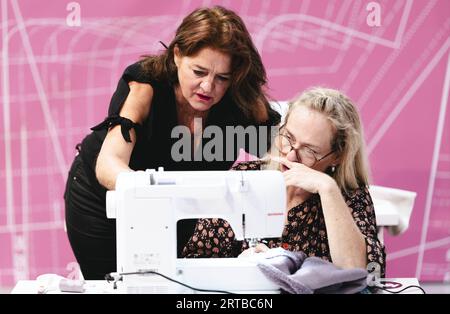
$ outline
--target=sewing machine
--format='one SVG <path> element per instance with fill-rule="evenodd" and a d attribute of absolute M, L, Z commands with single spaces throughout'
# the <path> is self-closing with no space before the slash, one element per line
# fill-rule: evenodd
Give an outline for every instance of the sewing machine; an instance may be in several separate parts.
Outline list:
<path fill-rule="evenodd" d="M 123 276 L 123 284 L 129 293 L 170 293 L 191 292 L 193 291 L 155 274 L 143 274 L 147 271 L 154 271 L 194 287 L 204 289 L 249 292 L 276 292 L 279 288 L 264 277 L 257 267 L 256 260 L 241 258 L 211 258 L 177 259 L 176 225 L 178 220 L 194 218 L 222 218 L 229 222 L 238 240 L 246 239 L 250 240 L 269 237 L 280 237 L 284 226 L 286 197 L 283 175 L 277 171 L 236 171 L 166 172 L 160 169 L 158 171 L 152 170 L 120 173 L 116 182 L 116 190 L 107 192 L 106 200 L 107 218 L 116 218 L 117 234 L 117 273 L 141 272 L 141 274 L 127 275 Z"/>

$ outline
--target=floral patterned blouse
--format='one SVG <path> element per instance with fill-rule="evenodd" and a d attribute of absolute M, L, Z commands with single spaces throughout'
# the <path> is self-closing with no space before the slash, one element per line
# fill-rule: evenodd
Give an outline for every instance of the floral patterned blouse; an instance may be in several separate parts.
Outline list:
<path fill-rule="evenodd" d="M 294 207 L 288 211 L 287 220 L 281 238 L 264 239 L 269 248 L 281 247 L 293 251 L 302 251 L 308 256 L 316 256 L 331 262 L 326 226 L 322 210 L 319 194 L 313 194 L 310 198 Z M 227 221 L 220 219 L 200 219 L 197 223 L 193 234 L 183 249 L 182 257 L 236 257 L 248 247 L 248 243 L 244 241 L 237 241 L 231 227 Z M 361 187 L 347 194 L 343 193 L 346 202 L 359 229 L 365 237 L 366 245 L 367 262 L 377 262 L 381 267 L 381 277 L 385 276 L 385 249 L 377 237 L 376 221 L 373 203 L 367 187 Z M 233 167 L 233 170 L 261 170 L 261 160 L 240 163 Z"/>

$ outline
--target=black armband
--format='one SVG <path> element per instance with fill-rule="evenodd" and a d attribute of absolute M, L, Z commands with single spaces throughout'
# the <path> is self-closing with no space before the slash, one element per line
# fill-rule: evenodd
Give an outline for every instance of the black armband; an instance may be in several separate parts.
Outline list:
<path fill-rule="evenodd" d="M 129 133 L 130 129 L 134 128 L 137 133 L 141 128 L 141 125 L 133 122 L 133 121 L 127 118 L 116 115 L 114 115 L 106 118 L 104 121 L 97 125 L 91 128 L 91 130 L 96 131 L 106 129 L 106 130 L 112 127 L 120 124 L 121 128 L 121 131 L 122 135 L 126 142 L 132 142 Z"/>

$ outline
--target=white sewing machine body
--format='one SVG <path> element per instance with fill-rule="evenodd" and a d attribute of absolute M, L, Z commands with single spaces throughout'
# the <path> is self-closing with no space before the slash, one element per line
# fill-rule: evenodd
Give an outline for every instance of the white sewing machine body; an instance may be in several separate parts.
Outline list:
<path fill-rule="evenodd" d="M 283 175 L 277 171 L 201 171 L 169 172 L 148 170 L 144 171 L 121 173 L 118 177 L 115 191 L 108 191 L 106 201 L 107 217 L 116 219 L 117 233 L 117 272 L 122 273 L 142 271 L 155 271 L 197 288 L 217 290 L 266 292 L 277 291 L 278 287 L 265 278 L 256 265 L 256 260 L 237 258 L 211 258 L 177 259 L 176 222 L 181 219 L 202 218 L 222 218 L 229 222 L 238 240 L 271 237 L 280 237 L 284 226 L 286 197 Z M 154 274 L 150 275 L 129 275 L 122 277 L 129 293 L 174 293 L 186 291 L 184 287 Z M 213 280 L 218 273 L 220 280 Z"/>

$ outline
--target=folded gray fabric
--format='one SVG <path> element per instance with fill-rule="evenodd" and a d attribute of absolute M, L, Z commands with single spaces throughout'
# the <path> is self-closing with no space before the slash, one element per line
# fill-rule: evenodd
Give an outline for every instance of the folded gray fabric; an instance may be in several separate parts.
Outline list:
<path fill-rule="evenodd" d="M 269 250 L 265 259 L 261 259 L 257 265 L 266 277 L 277 285 L 284 291 L 288 293 L 295 294 L 330 293 L 338 293 L 343 294 L 356 293 L 362 291 L 367 285 L 366 280 L 368 273 L 365 269 L 342 269 L 327 261 L 316 257 L 308 257 L 302 252 L 293 252 L 287 251 L 281 248 Z"/>
<path fill-rule="evenodd" d="M 257 265 L 266 277 L 277 285 L 284 291 L 289 293 L 308 294 L 312 294 L 313 290 L 299 282 L 292 281 L 289 276 L 297 271 L 302 265 L 306 257 L 306 255 L 302 252 L 293 252 L 285 250 L 281 248 L 274 248 L 276 249 L 271 249 L 264 253 L 264 258 L 259 260 Z M 290 292 L 292 291 L 299 291 L 297 292 Z"/>

